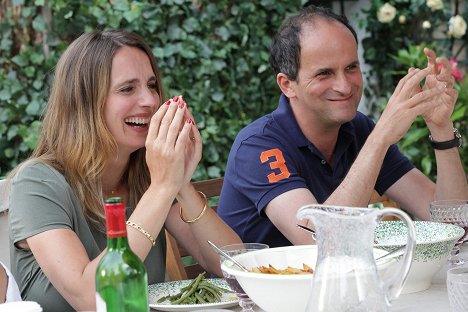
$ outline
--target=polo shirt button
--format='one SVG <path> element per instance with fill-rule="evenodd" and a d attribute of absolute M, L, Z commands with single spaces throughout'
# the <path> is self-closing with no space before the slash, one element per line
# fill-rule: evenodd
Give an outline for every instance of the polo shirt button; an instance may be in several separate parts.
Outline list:
<path fill-rule="evenodd" d="M 321 164 L 325 165 L 327 163 L 325 159 L 324 161 L 322 158 L 321 163 Z"/>

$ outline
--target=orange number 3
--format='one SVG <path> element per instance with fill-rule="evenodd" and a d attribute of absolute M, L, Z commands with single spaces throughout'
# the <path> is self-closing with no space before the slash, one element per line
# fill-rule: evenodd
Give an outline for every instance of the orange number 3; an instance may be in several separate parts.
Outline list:
<path fill-rule="evenodd" d="M 261 162 L 263 163 L 267 162 L 270 158 L 276 159 L 270 162 L 270 169 L 279 169 L 280 173 L 279 174 L 271 173 L 267 176 L 270 183 L 277 182 L 290 176 L 290 173 L 286 165 L 285 159 L 284 159 L 282 151 L 276 148 L 265 151 L 261 153 L 260 158 Z"/>

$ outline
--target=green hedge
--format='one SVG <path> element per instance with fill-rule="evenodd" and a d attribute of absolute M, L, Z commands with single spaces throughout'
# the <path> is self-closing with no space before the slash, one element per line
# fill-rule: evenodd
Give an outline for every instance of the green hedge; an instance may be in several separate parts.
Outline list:
<path fill-rule="evenodd" d="M 195 180 L 222 176 L 231 144 L 239 130 L 255 119 L 276 108 L 279 92 L 274 76 L 268 64 L 268 51 L 272 37 L 285 17 L 301 8 L 306 0 L 237 0 L 134 0 L 2 0 L 0 7 L 0 177 L 5 176 L 9 171 L 30 154 L 36 143 L 40 127 L 40 116 L 46 102 L 51 77 L 55 63 L 68 44 L 83 32 L 95 29 L 120 28 L 140 34 L 152 47 L 160 66 L 166 97 L 183 94 L 192 110 L 204 140 L 203 159 L 194 176 Z M 375 49 L 382 47 L 394 54 L 408 45 L 395 46 L 395 40 L 405 40 L 404 36 L 398 32 L 390 36 L 380 36 L 380 31 L 385 25 L 375 22 L 376 8 L 384 2 L 378 0 L 371 0 L 372 6 L 367 10 L 366 23 L 360 24 L 371 35 L 363 41 L 366 52 L 365 60 L 375 69 L 371 72 L 378 75 L 377 81 L 387 83 L 383 85 L 371 85 L 374 89 L 366 92 L 377 100 L 372 109 L 377 118 L 382 107 L 378 104 L 394 89 L 395 79 L 387 79 L 388 74 L 401 67 L 402 63 L 392 60 L 395 64 L 389 66 L 390 57 L 381 57 L 385 52 L 372 54 Z M 419 119 L 399 145 L 421 170 L 433 177 L 435 173 L 433 152 L 427 144 L 426 131 L 423 122 Z M 466 79 L 465 85 L 460 87 L 460 99 L 455 113 L 461 132 L 466 136 L 468 92 Z M 466 142 L 461 153 L 466 154 L 468 146 Z M 380 58 L 385 61 L 385 66 L 375 61 Z M 416 0 L 419 6 L 425 5 L 423 0 Z M 464 167 L 468 169 L 468 159 L 464 159 Z M 411 7 L 419 8 L 412 1 Z"/>
<path fill-rule="evenodd" d="M 0 176 L 4 175 L 19 162 L 29 155 L 36 143 L 40 125 L 40 115 L 46 102 L 49 84 L 54 65 L 62 52 L 71 41 L 83 32 L 95 29 L 119 28 L 138 33 L 148 42 L 159 61 L 166 97 L 183 94 L 192 110 L 204 140 L 203 160 L 195 175 L 196 180 L 222 176 L 230 147 L 238 131 L 253 120 L 276 107 L 279 91 L 268 63 L 268 51 L 272 37 L 285 17 L 302 6 L 303 1 L 295 0 L 228 1 L 224 0 L 168 0 L 154 1 L 100 0 L 90 1 L 40 0 L 30 1 L 11 0 L 0 18 L 0 106 Z"/>

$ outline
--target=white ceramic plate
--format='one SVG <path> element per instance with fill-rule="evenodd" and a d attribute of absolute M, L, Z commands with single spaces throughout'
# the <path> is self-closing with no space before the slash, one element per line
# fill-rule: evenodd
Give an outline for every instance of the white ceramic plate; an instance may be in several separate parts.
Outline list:
<path fill-rule="evenodd" d="M 179 292 L 181 288 L 182 288 L 189 284 L 192 280 L 182 280 L 180 281 L 175 281 L 155 284 L 149 285 L 149 306 L 154 309 L 161 311 L 190 311 L 206 309 L 216 309 L 235 306 L 237 305 L 239 300 L 235 293 L 224 293 L 220 302 L 204 304 L 189 304 L 173 305 L 168 301 L 157 303 L 158 299 L 169 294 L 175 294 Z M 232 289 L 227 284 L 225 280 L 220 278 L 215 279 L 205 279 L 214 285 L 228 289 Z"/>

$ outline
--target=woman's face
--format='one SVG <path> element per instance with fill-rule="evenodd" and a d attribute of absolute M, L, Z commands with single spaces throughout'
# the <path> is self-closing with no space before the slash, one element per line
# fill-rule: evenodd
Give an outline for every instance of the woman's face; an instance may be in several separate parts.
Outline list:
<path fill-rule="evenodd" d="M 142 50 L 132 47 L 122 47 L 115 53 L 112 63 L 110 85 L 104 110 L 105 121 L 109 129 L 118 145 L 119 153 L 130 153 L 144 146 L 149 127 L 151 117 L 159 107 L 160 99 L 157 90 L 157 82 L 148 57 Z"/>

